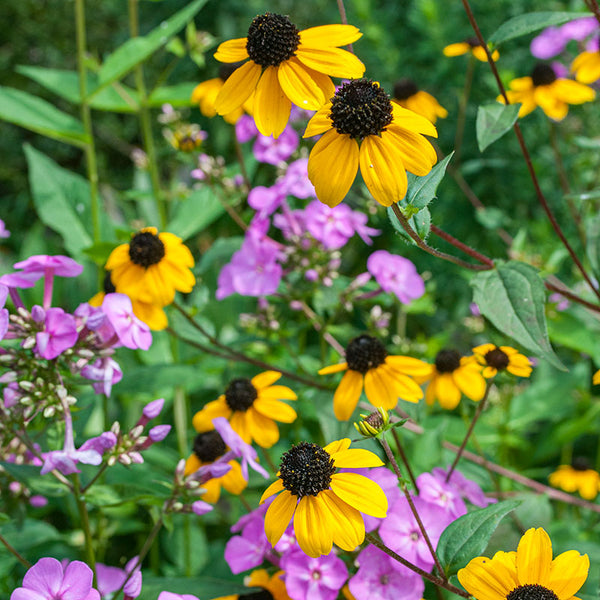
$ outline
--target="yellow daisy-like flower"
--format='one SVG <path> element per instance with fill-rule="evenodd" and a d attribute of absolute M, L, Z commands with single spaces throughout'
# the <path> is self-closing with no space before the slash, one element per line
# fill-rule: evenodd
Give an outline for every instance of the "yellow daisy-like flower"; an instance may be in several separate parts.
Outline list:
<path fill-rule="evenodd" d="M 418 176 L 427 175 L 437 160 L 436 152 L 430 143 L 422 134 L 437 137 L 437 131 L 429 120 L 392 102 L 378 83 L 365 79 L 358 79 L 343 84 L 336 92 L 331 101 L 326 103 L 310 120 L 303 137 L 308 137 L 323 134 L 309 154 L 308 173 L 319 200 L 332 208 L 340 203 L 348 193 L 356 176 L 359 166 L 364 182 L 375 200 L 384 206 L 388 206 L 403 199 L 407 190 L 407 170 Z"/>
<path fill-rule="evenodd" d="M 425 117 L 434 124 L 438 118 L 446 118 L 448 114 L 447 110 L 439 104 L 431 94 L 419 89 L 415 82 L 410 79 L 401 79 L 394 84 L 393 93 L 393 100 L 403 107 Z"/>
<path fill-rule="evenodd" d="M 594 500 L 600 491 L 600 474 L 596 471 L 590 468 L 588 460 L 582 457 L 573 460 L 572 465 L 560 465 L 557 470 L 549 475 L 549 479 L 550 485 L 561 489 L 569 493 L 577 492 L 584 498 L 588 500 Z"/>
<path fill-rule="evenodd" d="M 261 588 L 270 594 L 270 598 L 274 600 L 291 600 L 288 594 L 282 576 L 285 571 L 276 571 L 271 577 L 265 569 L 259 569 L 253 571 L 250 575 L 244 578 L 244 585 L 247 587 Z M 258 594 L 252 594 L 244 595 L 234 594 L 213 599 L 216 600 L 236 600 L 247 597 L 259 597 Z M 264 597 L 269 597 L 267 593 Z"/>
<path fill-rule="evenodd" d="M 420 381 L 429 381 L 425 394 L 425 399 L 428 405 L 432 405 L 436 399 L 443 408 L 450 410 L 454 409 L 459 404 L 462 393 L 474 401 L 480 401 L 485 394 L 486 382 L 481 372 L 483 367 L 471 357 L 461 357 L 457 351 L 452 349 L 443 349 L 437 354 L 433 365 L 428 365 L 431 372 Z"/>
<path fill-rule="evenodd" d="M 600 383 L 600 370 L 599 370 L 594 373 L 592 382 L 594 386 L 595 385 L 599 385 Z"/>
<path fill-rule="evenodd" d="M 190 269 L 195 265 L 191 252 L 176 235 L 164 232 L 159 234 L 155 227 L 147 227 L 134 234 L 129 244 L 122 244 L 112 251 L 105 266 L 110 273 L 111 280 L 117 292 L 128 295 L 131 299 L 145 303 L 166 306 L 172 302 L 176 291 L 187 293 L 191 292 L 196 280 Z"/>
<path fill-rule="evenodd" d="M 595 98 L 595 90 L 581 83 L 571 80 L 557 77 L 551 66 L 539 62 L 533 70 L 531 76 L 514 79 L 509 84 L 510 89 L 506 92 L 510 104 L 521 103 L 518 117 L 523 117 L 532 112 L 538 106 L 544 111 L 547 116 L 554 120 L 560 121 L 567 115 L 569 104 L 579 104 L 591 101 Z M 498 101 L 505 103 L 503 96 L 499 96 Z"/>
<path fill-rule="evenodd" d="M 575 58 L 571 66 L 571 70 L 575 75 L 576 80 L 584 84 L 590 84 L 600 79 L 600 51 L 590 52 L 584 51 Z"/>
<path fill-rule="evenodd" d="M 334 94 L 335 87 L 330 77 L 351 78 L 361 77 L 365 70 L 363 63 L 353 54 L 338 47 L 353 43 L 362 36 L 356 27 L 349 25 L 331 25 L 315 27 L 299 31 L 287 16 L 269 13 L 254 18 L 249 28 L 247 37 L 230 40 L 220 44 L 214 56 L 219 62 L 230 63 L 248 60 L 229 77 L 218 94 L 214 105 L 218 114 L 225 115 L 239 108 L 254 93 L 252 113 L 259 131 L 264 135 L 277 138 L 284 129 L 288 121 L 292 103 L 304 109 L 317 110 Z"/>
<path fill-rule="evenodd" d="M 590 564 L 587 554 L 581 555 L 575 550 L 565 552 L 552 559 L 552 542 L 543 528 L 531 528 L 522 536 L 516 552 L 498 552 L 490 559 L 486 557 L 478 557 L 471 560 L 466 567 L 458 571 L 458 578 L 462 586 L 477 600 L 571 600 L 587 579 Z"/>
<path fill-rule="evenodd" d="M 204 465 L 210 464 L 225 454 L 227 448 L 219 433 L 214 430 L 198 434 L 194 440 L 193 447 L 193 452 L 186 461 L 184 475 L 187 476 L 195 472 Z M 239 495 L 247 486 L 247 482 L 243 476 L 240 464 L 233 459 L 227 463 L 232 468 L 225 475 L 210 479 L 202 485 L 205 492 L 202 496 L 202 500 L 211 503 L 215 503 L 219 500 L 222 487 L 232 494 Z"/>
<path fill-rule="evenodd" d="M 233 430 L 248 444 L 254 441 L 263 448 L 269 448 L 279 440 L 279 431 L 276 422 L 292 423 L 297 417 L 295 409 L 279 400 L 296 400 L 297 396 L 290 388 L 280 385 L 273 385 L 282 375 L 276 371 L 266 371 L 250 379 L 238 378 L 230 382 L 225 392 L 217 400 L 207 403 L 193 418 L 193 427 L 201 433 L 214 429 L 212 420 L 217 417 L 224 417 L 228 419 Z"/>
<path fill-rule="evenodd" d="M 352 551 L 364 541 L 365 529 L 361 513 L 381 518 L 386 516 L 388 505 L 387 499 L 380 486 L 365 476 L 350 472 L 338 473 L 338 468 L 356 468 L 382 466 L 382 461 L 373 453 L 363 449 L 350 449 L 350 439 L 346 438 L 331 443 L 323 448 L 313 443 L 303 442 L 293 447 L 282 456 L 278 478 L 262 495 L 261 503 L 275 494 L 279 493 L 267 510 L 265 517 L 265 533 L 273 547 L 279 540 L 293 517 L 295 535 L 301 549 L 309 556 L 314 557 L 329 554 L 334 543 L 343 550 Z"/>
<path fill-rule="evenodd" d="M 444 55 L 448 57 L 453 57 L 463 55 L 470 52 L 474 57 L 483 62 L 487 62 L 487 56 L 483 47 L 477 37 L 471 37 L 462 42 L 447 45 L 443 50 Z M 495 49 L 492 53 L 492 60 L 497 61 L 499 57 L 499 52 Z"/>
<path fill-rule="evenodd" d="M 482 374 L 484 378 L 489 378 L 493 377 L 499 372 L 505 370 L 514 375 L 521 377 L 529 377 L 532 371 L 532 363 L 527 357 L 519 353 L 516 349 L 506 346 L 497 346 L 491 343 L 487 343 L 478 346 L 472 349 L 476 361 L 484 367 Z"/>
<path fill-rule="evenodd" d="M 351 340 L 346 349 L 346 362 L 328 366 L 318 371 L 320 375 L 346 371 L 334 394 L 333 405 L 335 415 L 338 420 L 344 421 L 350 418 L 360 398 L 363 388 L 370 403 L 374 406 L 388 410 L 396 407 L 399 398 L 415 403 L 423 397 L 423 391 L 411 377 L 424 377 L 430 373 L 431 366 L 421 360 L 405 356 L 389 356 L 383 344 L 373 336 L 362 335 Z"/>

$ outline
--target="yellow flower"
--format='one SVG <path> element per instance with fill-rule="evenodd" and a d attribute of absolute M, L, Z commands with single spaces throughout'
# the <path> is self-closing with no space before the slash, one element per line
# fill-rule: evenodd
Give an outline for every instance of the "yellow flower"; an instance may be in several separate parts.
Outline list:
<path fill-rule="evenodd" d="M 463 55 L 470 52 L 474 57 L 483 62 L 487 62 L 487 56 L 483 47 L 477 37 L 471 37 L 462 42 L 447 45 L 443 50 L 444 56 L 453 57 Z M 499 57 L 499 52 L 495 49 L 492 53 L 492 60 L 497 61 Z"/>
<path fill-rule="evenodd" d="M 589 468 L 588 461 L 584 458 L 578 458 L 573 461 L 572 465 L 560 465 L 557 470 L 549 475 L 549 481 L 551 485 L 570 493 L 577 492 L 584 498 L 588 500 L 594 500 L 600 490 L 600 474 L 596 471 Z"/>
<path fill-rule="evenodd" d="M 206 132 L 202 131 L 197 124 L 182 124 L 174 130 L 168 129 L 163 130 L 163 134 L 165 138 L 174 149 L 184 152 L 190 153 L 199 149 L 206 138 Z"/>
<path fill-rule="evenodd" d="M 218 114 L 225 115 L 239 108 L 254 93 L 252 112 L 258 129 L 264 135 L 278 138 L 288 122 L 292 102 L 303 109 L 317 110 L 333 95 L 335 88 L 330 76 L 344 78 L 360 78 L 366 69 L 363 64 L 355 55 L 338 47 L 352 43 L 363 36 L 355 26 L 338 24 L 315 27 L 299 31 L 287 16 L 269 13 L 254 18 L 249 28 L 247 37 L 230 40 L 220 44 L 214 56 L 220 62 L 229 63 L 248 60 L 229 77 L 218 94 L 214 105 Z"/>
<path fill-rule="evenodd" d="M 557 77 L 551 66 L 539 62 L 532 72 L 531 76 L 514 79 L 510 82 L 507 96 L 511 104 L 521 103 L 518 117 L 523 117 L 532 112 L 538 106 L 544 111 L 547 116 L 554 120 L 560 121 L 568 114 L 568 104 L 579 104 L 593 100 L 596 92 L 591 88 L 581 83 L 571 80 Z M 503 97 L 499 95 L 498 100 L 503 103 L 505 102 Z"/>
<path fill-rule="evenodd" d="M 276 571 L 273 575 L 269 576 L 268 572 L 264 569 L 254 570 L 254 571 L 244 579 L 244 585 L 247 587 L 261 588 L 266 591 L 265 597 L 270 597 L 274 600 L 291 600 L 287 593 L 284 582 L 282 578 L 284 571 Z M 264 596 L 260 592 L 256 594 L 239 595 L 239 594 L 223 596 L 213 600 L 237 600 L 240 598 L 258 597 L 262 598 Z"/>
<path fill-rule="evenodd" d="M 552 545 L 548 534 L 541 528 L 531 528 L 522 536 L 516 552 L 498 552 L 491 558 L 479 557 L 472 559 L 466 567 L 458 571 L 458 578 L 463 587 L 478 600 L 571 600 L 587 578 L 590 563 L 587 554 L 581 555 L 575 550 L 565 552 L 552 559 Z"/>
<path fill-rule="evenodd" d="M 336 418 L 342 421 L 348 420 L 356 407 L 364 387 L 367 398 L 372 405 L 388 410 L 396 407 L 399 398 L 415 403 L 424 396 L 421 388 L 411 377 L 424 377 L 430 372 L 430 365 L 412 357 L 402 356 L 389 356 L 383 344 L 373 336 L 362 335 L 351 340 L 346 349 L 346 362 L 328 366 L 318 371 L 320 375 L 346 371 L 334 394 L 333 405 Z"/>
<path fill-rule="evenodd" d="M 443 349 L 436 356 L 434 365 L 430 365 L 430 372 L 422 381 L 429 381 L 425 396 L 427 404 L 432 405 L 437 398 L 442 407 L 449 410 L 456 408 L 460 401 L 462 393 L 474 401 L 480 401 L 485 394 L 486 384 L 485 380 L 481 373 L 483 367 L 470 357 L 461 357 L 457 351 L 452 349 Z"/>
<path fill-rule="evenodd" d="M 350 439 L 346 438 L 329 444 L 323 448 L 315 444 L 303 442 L 293 447 L 282 456 L 278 478 L 262 495 L 261 503 L 273 495 L 279 493 L 267 510 L 265 517 L 265 533 L 270 543 L 274 546 L 282 536 L 292 518 L 294 522 L 294 532 L 300 548 L 310 557 L 330 554 L 333 542 L 343 550 L 352 551 L 364 540 L 365 530 L 362 513 L 381 518 L 386 516 L 388 504 L 386 496 L 380 486 L 364 476 L 350 472 L 337 473 L 337 469 L 382 466 L 382 461 L 373 453 L 363 449 L 349 449 Z"/>
<path fill-rule="evenodd" d="M 316 143 L 309 156 L 308 175 L 315 188 L 317 199 L 331 207 L 340 203 L 347 194 L 356 176 L 359 166 L 364 182 L 375 200 L 386 207 L 398 202 L 405 196 L 407 189 L 407 170 L 418 176 L 426 175 L 438 159 L 433 147 L 421 134 L 437 137 L 437 132 L 432 123 L 425 118 L 392 102 L 379 84 L 363 78 L 344 83 L 337 91 L 331 101 L 326 103 L 309 121 L 304 137 L 324 134 Z"/>
<path fill-rule="evenodd" d="M 112 251 L 105 266 L 107 270 L 111 271 L 110 276 L 117 293 L 127 294 L 132 300 L 137 300 L 144 303 L 165 306 L 173 301 L 176 290 L 186 293 L 191 291 L 195 283 L 195 278 L 190 269 L 195 265 L 190 251 L 182 242 L 180 238 L 170 233 L 158 233 L 156 227 L 147 227 L 134 234 L 129 244 L 122 244 Z"/>
<path fill-rule="evenodd" d="M 295 409 L 279 400 L 296 400 L 297 396 L 290 388 L 280 385 L 273 385 L 282 375 L 276 371 L 266 371 L 250 379 L 238 378 L 230 382 L 225 392 L 217 400 L 207 403 L 193 418 L 193 426 L 198 432 L 202 433 L 213 429 L 212 420 L 217 417 L 229 418 L 231 427 L 248 445 L 254 440 L 260 447 L 269 448 L 279 440 L 279 431 L 276 422 L 292 423 L 297 417 Z"/>
<path fill-rule="evenodd" d="M 401 106 L 418 114 L 423 116 L 433 123 L 435 123 L 438 117 L 443 118 L 447 117 L 448 111 L 438 103 L 436 99 L 430 94 L 424 91 L 419 89 L 414 81 L 410 79 L 401 79 L 394 84 L 393 93 L 393 100 Z"/>
<path fill-rule="evenodd" d="M 590 84 L 600 79 L 600 52 L 590 52 L 584 51 L 575 58 L 571 66 L 571 71 L 574 72 L 576 80 L 584 84 Z"/>
<path fill-rule="evenodd" d="M 593 385 L 597 385 L 600 384 L 600 370 L 599 370 L 595 372 L 593 376 Z"/>
<path fill-rule="evenodd" d="M 500 371 L 505 370 L 514 375 L 522 377 L 529 377 L 532 371 L 532 365 L 529 359 L 512 347 L 504 346 L 499 347 L 491 343 L 487 343 L 478 346 L 472 349 L 476 361 L 484 367 L 482 374 L 485 378 L 489 378 L 493 377 Z"/>
<path fill-rule="evenodd" d="M 204 465 L 210 464 L 225 454 L 227 448 L 219 433 L 215 430 L 198 434 L 194 440 L 192 453 L 186 462 L 184 476 L 194 473 Z M 239 495 L 247 486 L 247 482 L 243 476 L 240 464 L 233 459 L 227 463 L 232 468 L 225 475 L 211 479 L 201 485 L 205 491 L 201 499 L 210 503 L 216 503 L 219 499 L 222 487 L 232 494 Z"/>

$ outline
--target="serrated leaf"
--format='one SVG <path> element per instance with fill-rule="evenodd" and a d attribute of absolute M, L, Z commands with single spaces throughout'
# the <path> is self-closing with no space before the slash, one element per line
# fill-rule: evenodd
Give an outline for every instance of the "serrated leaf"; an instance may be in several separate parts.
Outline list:
<path fill-rule="evenodd" d="M 593 16 L 593 13 L 587 13 L 543 11 L 544 12 L 536 12 L 519 15 L 510 19 L 501 25 L 490 37 L 488 41 L 492 44 L 499 44 L 508 40 L 540 30 L 547 27 L 560 25 L 579 18 Z"/>
<path fill-rule="evenodd" d="M 426 207 L 420 210 L 417 214 L 408 219 L 408 222 L 412 229 L 417 232 L 420 238 L 426 240 L 430 232 L 431 220 L 430 210 Z M 393 227 L 397 232 L 407 243 L 415 245 L 414 241 L 410 236 L 403 228 L 398 221 L 391 207 L 387 207 L 387 213 L 388 217 Z"/>
<path fill-rule="evenodd" d="M 99 85 L 94 91 L 90 92 L 90 97 L 97 94 L 101 89 L 122 78 L 139 64 L 143 62 L 162 46 L 166 45 L 169 40 L 192 19 L 201 8 L 206 4 L 207 0 L 196 0 L 186 6 L 166 21 L 146 35 L 131 39 L 124 43 L 106 58 L 98 73 Z"/>
<path fill-rule="evenodd" d="M 59 110 L 48 102 L 31 94 L 16 89 L 5 87 L 0 87 L 0 119 L 4 120 L 34 132 L 75 146 L 82 147 L 89 141 L 81 123 L 75 118 L 70 115 Z"/>
<path fill-rule="evenodd" d="M 167 225 L 167 230 L 179 236 L 185 240 L 206 228 L 223 214 L 225 210 L 223 206 L 216 196 L 211 190 L 209 186 L 204 186 L 199 189 L 191 193 L 189 197 L 180 203 L 172 221 Z"/>
<path fill-rule="evenodd" d="M 495 269 L 478 273 L 472 278 L 471 283 L 474 290 L 474 300 L 482 314 L 502 333 L 512 338 L 526 348 L 542 357 L 561 370 L 567 370 L 555 354 L 549 341 L 544 309 L 545 299 L 545 290 L 543 282 L 534 266 L 517 261 L 510 261 L 496 265 Z"/>
<path fill-rule="evenodd" d="M 476 123 L 476 130 L 477 140 L 480 152 L 482 152 L 490 145 L 501 137 L 512 128 L 517 119 L 521 104 L 515 104 L 505 105 L 497 102 L 496 103 L 480 106 L 478 108 Z"/>
<path fill-rule="evenodd" d="M 408 180 L 408 187 L 406 196 L 402 204 L 414 207 L 420 210 L 426 207 L 436 196 L 437 189 L 445 174 L 447 166 L 454 154 L 454 150 L 451 153 L 435 165 L 427 175 L 418 177 L 409 173 L 407 174 Z"/>
<path fill-rule="evenodd" d="M 452 575 L 467 564 L 470 560 L 480 555 L 485 549 L 492 534 L 503 517 L 519 506 L 520 501 L 510 500 L 491 505 L 485 508 L 467 513 L 451 523 L 442 533 L 437 546 L 437 554 L 446 575 Z"/>

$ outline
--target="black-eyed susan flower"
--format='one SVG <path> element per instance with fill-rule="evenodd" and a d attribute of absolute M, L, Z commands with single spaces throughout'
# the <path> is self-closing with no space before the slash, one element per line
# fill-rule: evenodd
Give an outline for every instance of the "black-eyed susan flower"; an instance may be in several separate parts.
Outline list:
<path fill-rule="evenodd" d="M 554 472 L 549 475 L 549 481 L 551 485 L 569 493 L 578 492 L 584 499 L 591 500 L 595 499 L 600 490 L 600 474 L 596 471 L 590 468 L 589 462 L 583 457 L 578 457 L 573 460 L 571 465 L 560 465 Z"/>
<path fill-rule="evenodd" d="M 336 418 L 340 420 L 348 420 L 356 407 L 364 387 L 368 401 L 375 407 L 381 407 L 387 410 L 395 408 L 399 398 L 414 403 L 424 396 L 421 388 L 411 377 L 423 377 L 429 374 L 431 366 L 421 360 L 405 356 L 390 356 L 382 343 L 374 337 L 364 334 L 351 340 L 346 349 L 346 362 L 328 366 L 318 371 L 320 375 L 346 371 L 334 394 L 333 407 Z"/>
<path fill-rule="evenodd" d="M 567 115 L 569 104 L 579 104 L 591 101 L 595 98 L 595 90 L 579 82 L 563 78 L 558 78 L 550 65 L 538 63 L 534 68 L 530 76 L 513 79 L 509 84 L 510 89 L 506 93 L 510 104 L 521 103 L 518 117 L 523 117 L 530 113 L 539 106 L 547 116 L 554 120 L 560 121 Z M 499 95 L 498 100 L 504 104 L 504 98 Z"/>
<path fill-rule="evenodd" d="M 444 55 L 448 57 L 454 57 L 470 53 L 480 61 L 487 62 L 487 56 L 485 50 L 481 44 L 477 37 L 471 37 L 461 42 L 455 43 L 445 46 L 443 50 Z M 492 53 L 492 60 L 497 61 L 499 57 L 499 52 L 495 49 Z"/>
<path fill-rule="evenodd" d="M 144 303 L 165 306 L 173 302 L 176 290 L 189 294 L 195 283 L 195 278 L 190 269 L 195 265 L 192 254 L 179 237 L 171 233 L 164 232 L 159 234 L 155 227 L 147 227 L 132 235 L 130 243 L 120 245 L 112 251 L 105 266 L 110 273 L 111 280 L 117 292 L 125 294 L 133 300 L 137 300 Z"/>
<path fill-rule="evenodd" d="M 413 80 L 405 78 L 398 81 L 394 84 L 393 91 L 393 100 L 403 107 L 425 117 L 434 124 L 438 118 L 446 118 L 448 114 L 447 110 L 439 104 L 437 100 L 430 94 L 418 88 L 417 84 Z"/>
<path fill-rule="evenodd" d="M 514 375 L 521 377 L 529 377 L 532 371 L 532 363 L 527 357 L 519 353 L 516 349 L 506 346 L 497 346 L 491 343 L 487 343 L 478 346 L 472 349 L 476 361 L 484 367 L 482 373 L 483 377 L 488 378 L 494 377 L 497 373 L 505 370 Z"/>
<path fill-rule="evenodd" d="M 350 449 L 350 439 L 346 438 L 331 443 L 323 448 L 313 443 L 302 442 L 283 454 L 277 480 L 269 486 L 262 496 L 261 503 L 275 494 L 279 494 L 270 505 L 265 516 L 265 532 L 270 543 L 274 546 L 282 536 L 289 523 L 293 518 L 295 536 L 301 549 L 309 556 L 316 557 L 330 553 L 333 543 L 347 551 L 353 550 L 364 540 L 365 530 L 362 513 L 381 518 L 386 516 L 388 504 L 386 496 L 380 486 L 365 476 L 349 472 L 339 473 L 338 469 L 382 466 L 382 461 L 373 453 L 363 449 Z"/>
<path fill-rule="evenodd" d="M 297 417 L 295 409 L 280 400 L 296 400 L 297 396 L 290 388 L 280 385 L 273 385 L 282 375 L 276 371 L 266 371 L 250 379 L 238 378 L 230 382 L 224 393 L 217 400 L 207 403 L 193 418 L 193 425 L 197 432 L 202 433 L 213 429 L 212 420 L 217 417 L 224 417 L 228 419 L 233 430 L 248 444 L 254 441 L 263 448 L 269 448 L 279 440 L 279 431 L 276 422 L 292 423 Z"/>
<path fill-rule="evenodd" d="M 165 138 L 173 148 L 181 152 L 190 153 L 199 149 L 208 134 L 200 128 L 197 124 L 188 124 L 180 125 L 174 129 L 164 129 L 163 134 Z"/>
<path fill-rule="evenodd" d="M 213 600 L 260 600 L 264 599 L 281 600 L 291 600 L 287 592 L 283 578 L 284 571 L 277 571 L 271 575 L 264 569 L 259 569 L 251 572 L 250 575 L 244 578 L 244 586 L 254 588 L 262 588 L 263 592 L 229 595 L 216 598 Z"/>
<path fill-rule="evenodd" d="M 201 467 L 212 463 L 225 454 L 227 447 L 218 431 L 214 430 L 198 434 L 195 438 L 193 444 L 193 452 L 186 461 L 184 475 L 187 476 L 197 471 Z M 206 492 L 202 496 L 203 500 L 209 503 L 215 503 L 219 500 L 222 487 L 232 494 L 239 495 L 247 486 L 247 481 L 243 476 L 240 464 L 236 460 L 232 460 L 227 463 L 231 468 L 225 475 L 210 479 L 201 485 Z"/>
<path fill-rule="evenodd" d="M 574 74 L 577 81 L 586 84 L 594 83 L 596 81 L 600 78 L 600 52 L 596 51 L 592 52 L 584 51 L 576 57 L 571 65 L 571 70 Z"/>
<path fill-rule="evenodd" d="M 450 410 L 454 409 L 459 404 L 462 394 L 474 401 L 480 401 L 485 394 L 486 382 L 481 372 L 483 367 L 471 357 L 462 357 L 455 349 L 443 349 L 437 354 L 433 365 L 428 365 L 430 373 L 420 381 L 429 381 L 425 394 L 427 404 L 432 405 L 436 399 L 443 408 Z"/>
<path fill-rule="evenodd" d="M 363 63 L 353 54 L 338 47 L 352 43 L 363 36 L 355 26 L 338 24 L 315 27 L 301 31 L 285 16 L 269 13 L 254 18 L 249 28 L 247 37 L 230 40 L 220 44 L 214 56 L 220 62 L 229 63 L 249 60 L 240 66 L 225 82 L 216 99 L 215 106 L 218 114 L 225 115 L 239 108 L 254 93 L 252 112 L 257 127 L 263 135 L 277 137 L 282 133 L 288 121 L 292 103 L 304 109 L 317 110 L 333 95 L 335 89 L 330 77 L 351 78 L 361 77 L 365 70 Z"/>
<path fill-rule="evenodd" d="M 325 104 L 309 121 L 304 137 L 323 134 L 309 154 L 308 173 L 319 200 L 332 208 L 340 203 L 347 194 L 356 176 L 359 166 L 364 182 L 375 200 L 384 206 L 388 206 L 403 199 L 407 190 L 407 170 L 418 176 L 427 175 L 437 160 L 436 152 L 430 143 L 422 134 L 437 137 L 437 131 L 429 120 L 392 102 L 378 83 L 365 79 L 359 79 L 345 83 L 337 90 L 333 99 Z"/>
<path fill-rule="evenodd" d="M 574 550 L 563 553 L 552 559 L 552 542 L 543 528 L 531 528 L 522 536 L 516 552 L 497 552 L 492 558 L 478 557 L 471 560 L 466 567 L 458 571 L 458 578 L 462 586 L 477 600 L 571 600 L 587 578 L 590 563 L 587 554 L 581 555 Z"/>

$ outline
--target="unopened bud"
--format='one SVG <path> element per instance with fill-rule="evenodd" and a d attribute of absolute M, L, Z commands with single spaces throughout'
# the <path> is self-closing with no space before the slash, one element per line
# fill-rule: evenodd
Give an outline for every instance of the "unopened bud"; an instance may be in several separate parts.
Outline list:
<path fill-rule="evenodd" d="M 365 437 L 376 437 L 387 429 L 389 424 L 389 414 L 383 407 L 378 407 L 376 411 L 369 414 L 361 414 L 361 421 L 354 423 L 354 426 L 359 433 Z"/>

